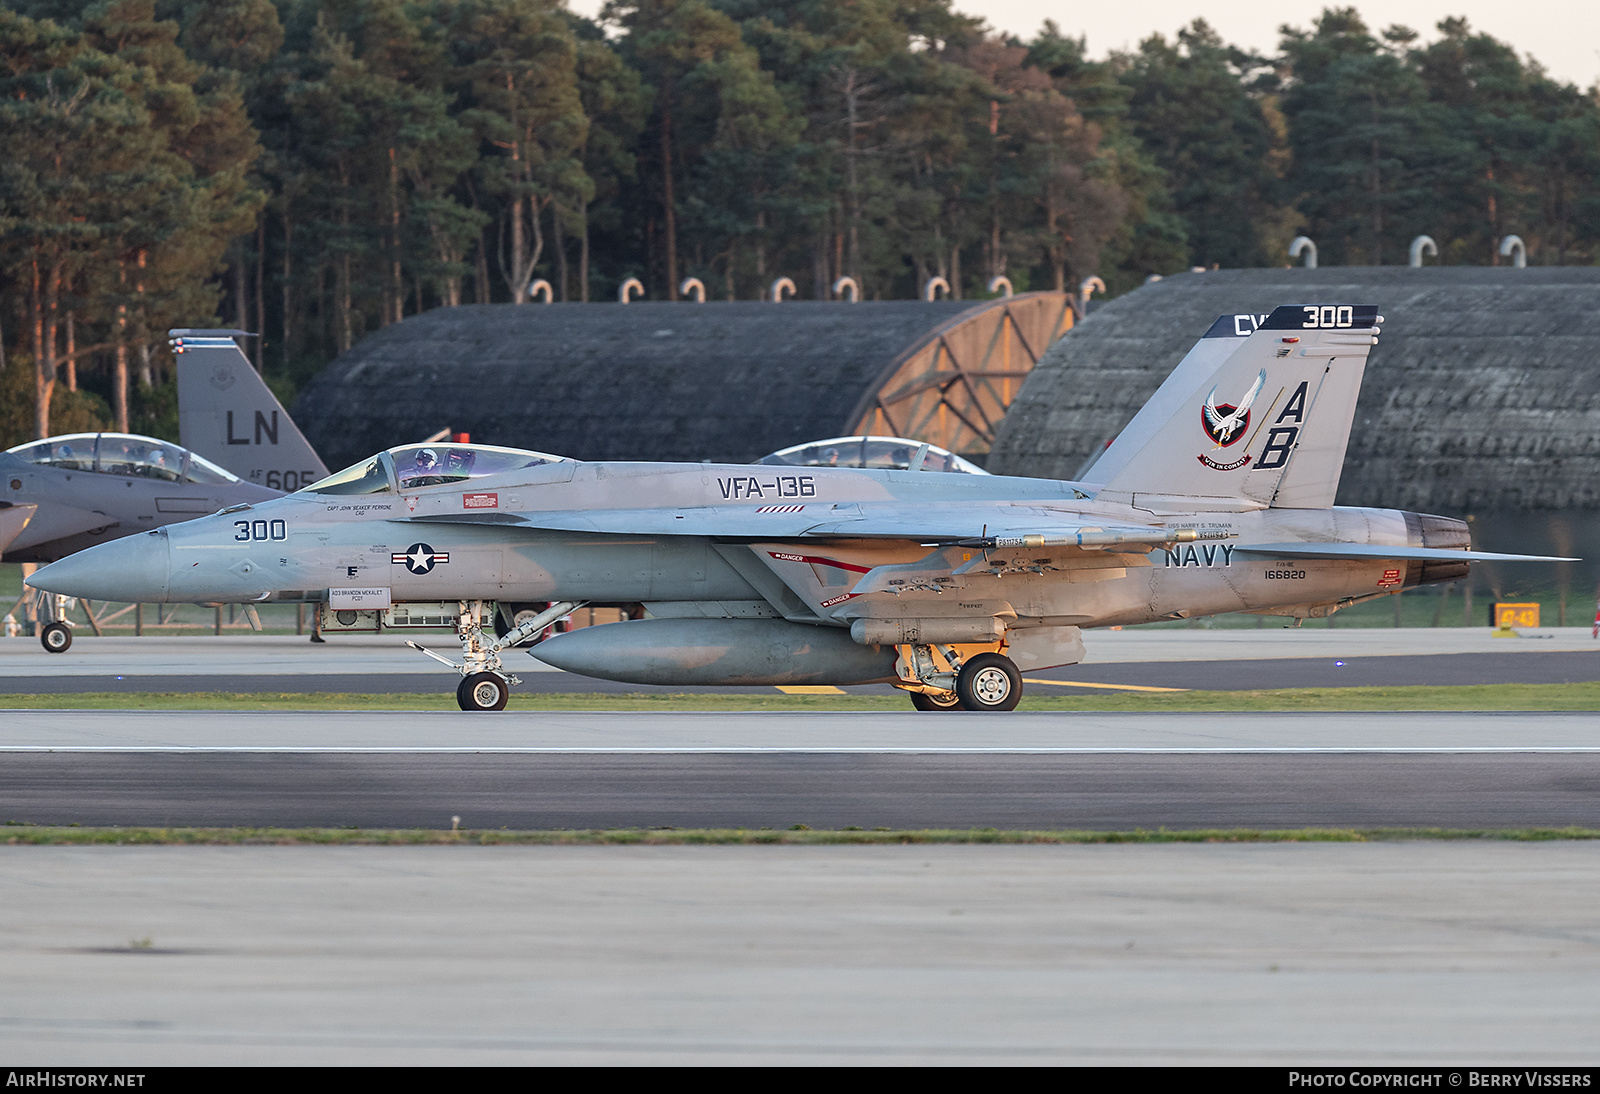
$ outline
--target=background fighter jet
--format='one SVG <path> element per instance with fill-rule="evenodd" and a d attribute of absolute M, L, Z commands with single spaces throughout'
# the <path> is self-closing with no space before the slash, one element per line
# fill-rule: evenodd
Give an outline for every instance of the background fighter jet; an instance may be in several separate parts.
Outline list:
<path fill-rule="evenodd" d="M 0 455 L 0 562 L 51 562 L 89 546 L 236 505 L 270 499 L 326 475 L 326 470 L 232 339 L 237 330 L 172 331 L 174 349 L 182 355 L 186 338 L 194 346 L 192 358 L 179 357 L 180 422 L 187 446 L 135 434 L 91 433 L 57 436 L 15 447 Z M 60 653 L 71 645 L 71 632 L 59 603 L 52 603 L 39 637 L 46 650 Z M 230 442 L 236 421 L 241 436 Z"/>
<path fill-rule="evenodd" d="M 132 434 L 88 433 L 54 437 L 21 445 L 0 454 L 0 562 L 51 562 L 98 543 L 217 511 L 225 507 L 269 500 L 283 493 L 246 483 L 200 456 L 169 442 Z M 59 653 L 71 645 L 71 633 L 59 604 L 51 604 L 50 618 L 39 634 L 45 649 Z"/>
<path fill-rule="evenodd" d="M 985 475 L 989 472 L 964 458 L 941 447 L 905 438 L 868 435 L 859 435 L 806 442 L 785 448 L 760 459 L 758 464 L 810 467 L 849 467 L 933 471 Z"/>
<path fill-rule="evenodd" d="M 60 436 L 20 445 L 0 455 L 0 562 L 50 562 L 97 543 L 215 512 L 222 508 L 269 499 L 327 476 L 326 468 L 233 339 L 249 335 L 234 329 L 180 329 L 168 332 L 177 361 L 181 445 L 134 434 L 90 433 Z M 39 632 L 42 643 L 49 652 L 69 649 L 72 636 L 60 598 L 44 605 L 49 618 Z"/>
<path fill-rule="evenodd" d="M 1021 670 L 1076 663 L 1084 653 L 1080 629 L 1234 611 L 1306 619 L 1412 586 L 1461 578 L 1471 559 L 1526 560 L 1529 556 L 1474 553 L 1463 521 L 1409 512 L 1333 506 L 1365 362 L 1382 323 L 1372 306 L 1284 306 L 1242 328 L 1202 339 L 1081 482 L 891 470 L 755 465 L 584 463 L 491 446 L 413 445 L 387 451 L 290 495 L 96 547 L 39 571 L 31 584 L 62 594 L 144 601 L 319 601 L 325 626 L 380 611 L 389 626 L 454 619 L 463 651 L 456 668 L 462 709 L 501 709 L 515 680 L 499 655 L 576 606 L 644 604 L 650 617 L 557 634 L 532 651 L 542 662 L 588 675 L 651 684 L 895 684 L 921 709 L 1011 710 L 1021 696 Z M 1248 426 L 1219 448 L 1202 414 L 1208 391 L 1245 392 L 1260 383 Z M 550 601 L 551 607 L 498 639 L 485 631 L 496 601 Z"/>

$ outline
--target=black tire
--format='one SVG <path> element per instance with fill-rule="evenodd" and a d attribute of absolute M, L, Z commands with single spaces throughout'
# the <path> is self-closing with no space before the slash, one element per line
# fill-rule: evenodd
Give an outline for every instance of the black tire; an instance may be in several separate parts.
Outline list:
<path fill-rule="evenodd" d="M 464 711 L 499 711 L 506 707 L 509 696 L 509 687 L 505 679 L 492 672 L 479 672 L 465 677 L 457 687 L 458 706 Z"/>
<path fill-rule="evenodd" d="M 910 692 L 910 698 L 913 706 L 920 711 L 946 711 L 960 709 L 961 705 L 959 697 L 954 693 L 946 693 L 939 695 L 917 692 Z"/>
<path fill-rule="evenodd" d="M 983 653 L 970 658 L 963 665 L 956 680 L 956 692 L 962 709 L 970 711 L 1010 711 L 1018 705 L 1022 692 L 1022 682 L 1019 670 L 1009 658 L 996 653 Z"/>
<path fill-rule="evenodd" d="M 58 621 L 49 623 L 41 629 L 40 636 L 41 644 L 46 652 L 57 653 L 67 652 L 72 643 L 72 633 L 70 628 L 67 624 Z"/>

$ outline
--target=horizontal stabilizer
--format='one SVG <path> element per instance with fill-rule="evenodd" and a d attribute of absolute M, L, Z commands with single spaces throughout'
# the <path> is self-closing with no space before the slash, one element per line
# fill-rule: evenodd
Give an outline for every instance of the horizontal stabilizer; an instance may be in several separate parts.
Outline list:
<path fill-rule="evenodd" d="M 1581 560 L 1574 558 L 1524 555 L 1464 550 L 1351 543 L 1290 542 L 1286 543 L 1241 545 L 1234 548 L 1232 553 L 1288 557 L 1309 558 L 1438 561 L 1570 562 Z"/>

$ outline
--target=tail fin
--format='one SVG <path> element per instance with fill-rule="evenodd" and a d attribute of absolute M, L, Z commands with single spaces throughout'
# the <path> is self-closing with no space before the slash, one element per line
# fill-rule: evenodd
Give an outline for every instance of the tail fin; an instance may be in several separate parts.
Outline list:
<path fill-rule="evenodd" d="M 1265 314 L 1224 314 L 1216 320 L 1123 430 L 1113 439 L 1097 459 L 1076 477 L 1086 483 L 1106 483 L 1112 480 L 1166 422 L 1183 402 L 1199 388 L 1245 341 L 1254 330 L 1268 318 Z"/>
<path fill-rule="evenodd" d="M 237 336 L 247 336 L 247 331 L 180 328 L 168 331 L 177 360 L 180 443 L 247 481 L 290 492 L 327 476 L 326 467 L 233 340 Z"/>
<path fill-rule="evenodd" d="M 1300 305 L 1278 307 L 1206 378 L 1191 387 L 1193 374 L 1158 408 L 1164 387 L 1134 421 L 1142 426 L 1105 482 L 1105 493 L 1195 499 L 1286 508 L 1324 508 L 1333 505 L 1368 352 L 1377 340 L 1379 319 L 1374 306 Z"/>

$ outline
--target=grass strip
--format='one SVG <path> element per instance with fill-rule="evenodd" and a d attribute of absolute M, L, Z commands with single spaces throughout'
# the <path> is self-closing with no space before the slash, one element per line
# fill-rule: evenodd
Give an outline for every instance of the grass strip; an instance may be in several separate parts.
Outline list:
<path fill-rule="evenodd" d="M 1366 842 L 1432 840 L 1477 840 L 1530 842 L 1600 839 L 1600 830 L 1575 827 L 1500 829 L 1388 828 L 1353 829 L 1321 828 L 1270 830 L 1254 829 L 1146 830 L 1120 831 L 959 829 L 900 830 L 878 829 L 813 830 L 800 825 L 790 829 L 734 829 L 458 830 L 318 828 L 49 827 L 9 821 L 0 830 L 0 841 L 8 845 L 240 845 L 387 846 L 455 845 L 462 846 L 747 845 L 1042 844 L 1078 845 L 1103 844 Z"/>
<path fill-rule="evenodd" d="M 1276 689 L 1158 693 L 1120 693 L 1026 694 L 1019 708 L 1024 711 L 1153 712 L 1566 711 L 1600 711 L 1600 681 L 1556 684 L 1510 684 Z M 52 694 L 0 694 L 0 709 L 349 711 L 360 710 L 427 711 L 457 710 L 453 694 L 443 691 L 438 694 L 215 692 L 175 693 L 141 692 L 95 692 Z M 610 712 L 910 712 L 905 696 L 862 694 L 819 695 L 686 693 L 572 694 L 514 694 L 509 709 L 513 711 Z"/>

